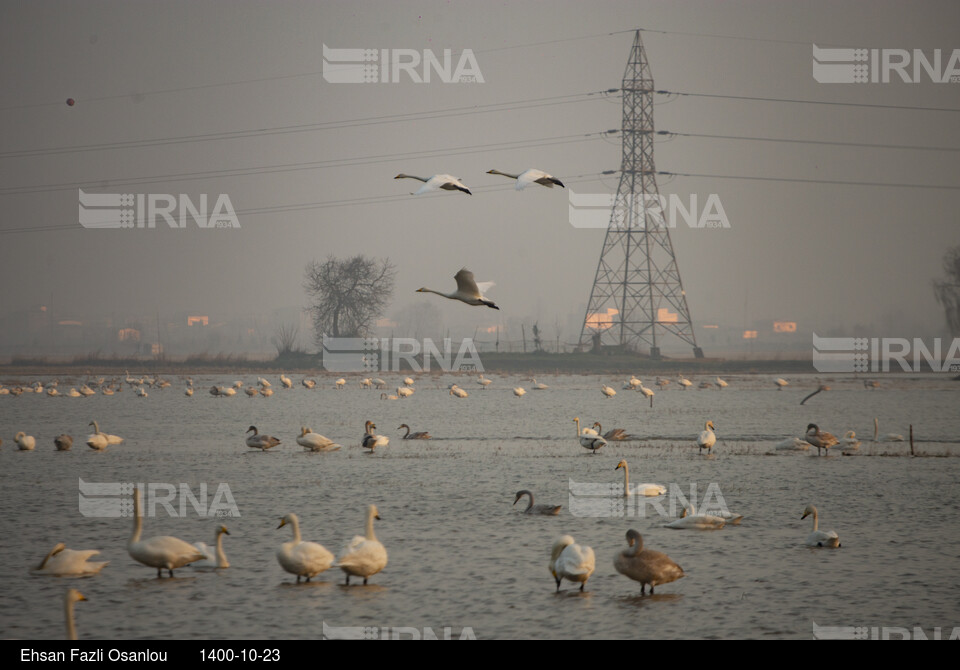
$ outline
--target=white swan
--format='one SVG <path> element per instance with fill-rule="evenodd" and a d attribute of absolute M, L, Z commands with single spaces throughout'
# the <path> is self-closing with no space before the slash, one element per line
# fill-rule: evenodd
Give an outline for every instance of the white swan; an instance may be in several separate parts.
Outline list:
<path fill-rule="evenodd" d="M 331 451 L 335 451 L 340 449 L 342 445 L 336 443 L 322 435 L 315 433 L 308 427 L 301 427 L 301 434 L 296 438 L 296 442 L 307 450 L 316 452 Z"/>
<path fill-rule="evenodd" d="M 708 530 L 721 529 L 726 525 L 727 519 L 716 515 L 698 514 L 691 503 L 688 508 L 684 507 L 680 518 L 666 524 L 664 527 L 674 529 L 687 529 Z"/>
<path fill-rule="evenodd" d="M 365 424 L 365 433 L 362 439 L 361 445 L 373 452 L 378 447 L 388 446 L 389 442 L 389 438 L 386 436 L 373 434 L 373 430 L 377 429 L 376 426 L 373 422 L 368 420 Z"/>
<path fill-rule="evenodd" d="M 281 383 L 284 388 L 292 388 L 292 380 L 288 377 L 281 373 L 279 377 Z"/>
<path fill-rule="evenodd" d="M 355 536 L 344 550 L 337 564 L 346 575 L 346 585 L 349 585 L 350 576 L 362 577 L 364 585 L 367 585 L 368 578 L 380 572 L 388 564 L 388 556 L 384 547 L 377 539 L 374 533 L 373 520 L 381 520 L 376 505 L 368 505 L 365 536 Z"/>
<path fill-rule="evenodd" d="M 521 397 L 526 394 L 526 390 L 524 388 L 520 387 L 515 387 L 513 390 L 513 394 L 518 397 Z"/>
<path fill-rule="evenodd" d="M 524 189 L 531 184 L 538 184 L 551 189 L 555 185 L 565 188 L 562 182 L 551 175 L 538 169 L 531 168 L 517 175 L 506 173 L 493 169 L 486 173 L 504 176 L 516 180 L 515 189 L 519 191 Z"/>
<path fill-rule="evenodd" d="M 717 386 L 721 389 L 722 389 L 728 386 L 728 383 L 719 377 L 716 377 L 715 382 Z"/>
<path fill-rule="evenodd" d="M 454 387 L 450 389 L 449 394 L 455 396 L 459 398 L 465 398 L 469 396 L 468 392 L 458 386 L 454 386 Z"/>
<path fill-rule="evenodd" d="M 402 398 L 408 397 L 414 393 L 414 389 L 407 387 L 397 387 L 397 395 Z"/>
<path fill-rule="evenodd" d="M 293 540 L 282 544 L 276 555 L 278 561 L 284 570 L 297 576 L 297 583 L 303 576 L 308 583 L 311 578 L 333 566 L 334 558 L 333 554 L 320 544 L 314 542 L 302 541 L 300 531 L 299 520 L 296 514 L 290 513 L 281 519 L 278 529 L 286 525 L 291 525 L 293 533 Z"/>
<path fill-rule="evenodd" d="M 545 390 L 549 388 L 549 386 L 540 382 L 539 384 L 535 378 L 532 379 L 533 389 L 536 390 Z"/>
<path fill-rule="evenodd" d="M 805 451 L 809 450 L 810 445 L 805 439 L 795 437 L 793 438 L 787 438 L 776 444 L 774 448 L 778 450 L 791 451 Z"/>
<path fill-rule="evenodd" d="M 222 569 L 230 567 L 230 564 L 223 549 L 223 534 L 230 535 L 228 530 L 225 526 L 221 525 L 217 527 L 215 535 L 215 552 L 210 549 L 205 543 L 199 542 L 194 545 L 206 558 L 191 565 L 195 568 L 212 569 Z"/>
<path fill-rule="evenodd" d="M 611 387 L 606 385 L 602 385 L 601 390 L 602 394 L 609 398 L 616 395 L 616 391 Z"/>
<path fill-rule="evenodd" d="M 821 431 L 816 424 L 810 423 L 807 428 L 805 436 L 806 441 L 818 449 L 818 455 L 820 455 L 822 449 L 828 452 L 829 448 L 837 444 L 838 440 L 834 435 L 828 432 Z"/>
<path fill-rule="evenodd" d="M 82 397 L 83 394 L 79 393 L 76 388 L 71 387 L 71 388 L 66 394 L 67 397 Z"/>
<path fill-rule="evenodd" d="M 591 428 L 584 428 L 581 432 L 579 416 L 572 421 L 576 423 L 578 440 L 581 446 L 592 451 L 594 454 L 599 449 L 606 445 L 607 441 Z"/>
<path fill-rule="evenodd" d="M 107 435 L 101 432 L 96 421 L 93 421 L 88 424 L 94 426 L 95 432 L 87 437 L 86 444 L 91 448 L 98 451 L 104 450 L 108 445 Z"/>
<path fill-rule="evenodd" d="M 261 397 L 268 397 L 272 396 L 274 392 L 273 392 L 272 388 L 261 388 L 260 393 Z"/>
<path fill-rule="evenodd" d="M 846 453 L 853 452 L 859 450 L 861 443 L 859 439 L 857 439 L 855 431 L 849 430 L 839 441 L 841 452 Z"/>
<path fill-rule="evenodd" d="M 782 390 L 782 388 L 789 385 L 787 381 L 782 378 L 777 378 L 774 382 L 779 390 Z"/>
<path fill-rule="evenodd" d="M 643 386 L 642 381 L 638 386 L 637 391 L 641 393 L 650 400 L 650 406 L 652 409 L 655 392 L 648 388 Z"/>
<path fill-rule="evenodd" d="M 252 431 L 253 435 L 247 436 L 245 442 L 248 447 L 260 449 L 264 451 L 280 444 L 280 440 L 274 437 L 265 434 L 261 435 L 256 427 L 251 425 L 246 432 L 248 433 Z"/>
<path fill-rule="evenodd" d="M 117 435 L 102 433 L 99 428 L 98 422 L 95 420 L 87 424 L 94 427 L 94 434 L 98 434 L 104 436 L 107 445 L 118 445 L 124 443 L 124 438 Z"/>
<path fill-rule="evenodd" d="M 672 582 L 685 576 L 683 569 L 664 553 L 643 548 L 643 538 L 636 529 L 629 529 L 626 534 L 628 548 L 618 553 L 614 560 L 614 567 L 621 574 L 641 583 L 642 587 L 641 594 L 645 593 L 646 584 L 650 585 L 652 596 L 655 586 Z"/>
<path fill-rule="evenodd" d="M 888 433 L 881 436 L 879 434 L 878 419 L 874 418 L 874 425 L 875 429 L 873 442 L 883 442 L 904 441 L 904 436 L 900 434 Z"/>
<path fill-rule="evenodd" d="M 74 606 L 76 602 L 84 601 L 88 600 L 85 596 L 75 589 L 70 588 L 66 591 L 64 599 L 64 607 L 67 639 L 73 641 L 77 641 L 77 636 L 74 615 Z"/>
<path fill-rule="evenodd" d="M 715 428 L 711 420 L 705 423 L 705 430 L 700 433 L 697 443 L 698 443 L 699 452 L 702 453 L 702 449 L 706 448 L 708 453 L 712 453 L 712 449 L 716 442 L 716 436 L 714 432 Z"/>
<path fill-rule="evenodd" d="M 595 570 L 595 555 L 592 547 L 576 544 L 572 536 L 563 534 L 554 544 L 551 551 L 550 571 L 556 581 L 558 593 L 563 579 L 580 583 L 580 591 L 583 592 L 586 583 Z"/>
<path fill-rule="evenodd" d="M 834 531 L 824 531 L 818 530 L 818 511 L 816 507 L 812 505 L 808 505 L 805 509 L 801 520 L 805 518 L 809 515 L 813 515 L 813 525 L 812 532 L 808 535 L 805 544 L 812 547 L 823 547 L 838 548 L 841 546 L 838 534 Z"/>
<path fill-rule="evenodd" d="M 691 386 L 692 386 L 692 382 L 681 375 L 678 379 L 678 383 L 686 390 Z"/>
<path fill-rule="evenodd" d="M 409 387 L 410 387 L 414 386 L 415 382 L 415 380 L 409 376 L 404 378 L 403 383 L 405 385 Z"/>
<path fill-rule="evenodd" d="M 34 437 L 27 435 L 22 431 L 16 433 L 15 437 L 15 441 L 17 444 L 20 451 L 27 451 L 34 450 L 36 441 Z"/>
<path fill-rule="evenodd" d="M 313 380 L 304 378 L 301 382 L 304 387 L 308 389 L 312 389 L 315 388 L 316 384 L 317 383 Z"/>
<path fill-rule="evenodd" d="M 629 469 L 626 460 L 621 460 L 617 465 L 615 470 L 623 469 L 624 473 L 624 485 L 623 496 L 628 497 L 634 495 L 649 497 L 653 497 L 667 494 L 666 487 L 653 483 L 645 483 L 630 485 L 629 480 Z"/>
<path fill-rule="evenodd" d="M 415 292 L 430 292 L 452 300 L 458 300 L 472 306 L 485 306 L 499 310 L 498 306 L 492 301 L 486 298 L 483 293 L 493 286 L 494 282 L 476 282 L 473 273 L 464 267 L 453 276 L 457 283 L 457 290 L 451 293 L 445 293 L 425 287 L 420 288 Z"/>
<path fill-rule="evenodd" d="M 255 387 L 251 386 L 244 389 L 244 391 L 248 397 L 253 397 L 259 394 L 259 390 Z"/>
<path fill-rule="evenodd" d="M 142 386 L 137 388 L 136 394 L 138 397 L 142 397 L 144 398 L 148 397 L 148 393 Z"/>
<path fill-rule="evenodd" d="M 56 544 L 33 571 L 35 573 L 48 574 L 58 576 L 86 576 L 98 574 L 110 561 L 92 562 L 87 559 L 102 553 L 98 550 L 75 550 L 67 549 L 65 544 L 61 542 Z"/>
<path fill-rule="evenodd" d="M 458 179 L 448 174 L 437 174 L 430 177 L 426 178 L 400 173 L 394 179 L 410 178 L 424 182 L 424 185 L 412 195 L 420 195 L 428 192 L 440 190 L 457 190 L 472 195 L 468 188 Z"/>
<path fill-rule="evenodd" d="M 346 383 L 346 379 L 344 378 L 340 378 L 335 381 L 335 387 L 337 390 L 341 390 L 345 387 Z"/>
<path fill-rule="evenodd" d="M 514 505 L 521 500 L 524 495 L 529 497 L 528 505 L 523 512 L 525 514 L 534 514 L 554 516 L 558 515 L 563 505 L 534 504 L 534 498 L 532 492 L 528 490 L 521 490 L 516 493 Z"/>
<path fill-rule="evenodd" d="M 476 381 L 476 383 L 482 386 L 484 390 L 488 386 L 492 383 L 492 380 L 485 378 L 481 373 Z"/>
<path fill-rule="evenodd" d="M 147 566 L 156 568 L 158 578 L 162 577 L 162 570 L 166 569 L 170 577 L 173 577 L 173 570 L 206 558 L 195 546 L 175 537 L 169 536 L 157 536 L 144 540 L 140 540 L 142 529 L 141 491 L 135 487 L 133 493 L 134 511 L 134 523 L 133 532 L 127 544 L 128 553 L 135 560 Z"/>

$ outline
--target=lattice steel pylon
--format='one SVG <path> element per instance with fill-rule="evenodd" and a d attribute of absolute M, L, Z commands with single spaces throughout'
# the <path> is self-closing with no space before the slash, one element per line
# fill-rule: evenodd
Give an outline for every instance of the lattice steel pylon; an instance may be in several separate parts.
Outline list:
<path fill-rule="evenodd" d="M 638 29 L 635 37 L 621 87 L 623 102 L 621 176 L 580 337 L 581 346 L 616 346 L 623 350 L 649 353 L 652 358 L 660 358 L 660 343 L 665 335 L 673 335 L 692 346 L 696 358 L 703 358 L 703 351 L 697 346 L 691 318 L 657 185 L 654 158 L 654 130 L 653 113 L 654 83 Z"/>

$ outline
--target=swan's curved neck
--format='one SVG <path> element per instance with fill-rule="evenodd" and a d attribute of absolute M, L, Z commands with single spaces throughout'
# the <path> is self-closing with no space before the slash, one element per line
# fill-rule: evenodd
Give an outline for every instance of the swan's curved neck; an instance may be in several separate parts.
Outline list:
<path fill-rule="evenodd" d="M 366 524 L 366 540 L 376 540 L 376 537 L 374 533 L 374 521 L 375 515 L 372 509 L 368 513 Z"/>
<path fill-rule="evenodd" d="M 418 180 L 425 183 L 429 181 L 429 179 L 413 175 L 402 174 L 397 178 L 410 178 Z"/>
<path fill-rule="evenodd" d="M 874 442 L 877 442 L 878 440 L 879 431 L 878 426 L 878 418 L 875 418 L 874 421 L 875 432 L 874 433 Z"/>
<path fill-rule="evenodd" d="M 223 568 L 229 566 L 223 547 L 223 533 L 218 531 L 216 541 L 216 549 L 217 567 Z"/>
<path fill-rule="evenodd" d="M 635 556 L 639 555 L 643 550 L 643 541 L 641 536 L 635 534 L 634 538 L 635 542 L 634 543 L 633 551 L 632 555 Z"/>
<path fill-rule="evenodd" d="M 92 422 L 94 429 L 95 434 L 100 434 L 100 431 L 97 420 Z"/>
<path fill-rule="evenodd" d="M 818 514 L 817 510 L 814 510 L 812 514 L 813 520 L 813 530 L 815 533 L 818 529 Z"/>
<path fill-rule="evenodd" d="M 579 418 L 575 418 L 576 429 L 576 433 L 579 440 L 581 434 Z"/>
<path fill-rule="evenodd" d="M 515 179 L 519 179 L 519 175 L 515 175 L 503 172 L 496 170 L 493 170 L 489 171 L 493 174 L 496 174 L 504 176 Z"/>
<path fill-rule="evenodd" d="M 293 541 L 298 544 L 301 543 L 301 535 L 300 531 L 298 518 L 294 517 L 289 521 L 292 528 L 293 534 Z"/>
<path fill-rule="evenodd" d="M 406 432 L 404 436 L 404 438 L 407 438 L 410 434 L 411 430 L 408 425 L 407 427 L 406 425 Z"/>
<path fill-rule="evenodd" d="M 134 492 L 134 521 L 133 532 L 128 542 L 128 546 L 139 541 L 141 536 L 142 530 L 141 494 L 138 488 Z"/>
<path fill-rule="evenodd" d="M 74 618 L 74 603 L 72 599 L 65 600 L 65 614 L 67 638 L 72 641 L 77 640 L 77 636 Z"/>
<path fill-rule="evenodd" d="M 57 551 L 57 547 L 54 547 L 44 558 L 41 563 L 37 566 L 36 570 L 42 570 L 45 566 L 49 560 Z"/>
<path fill-rule="evenodd" d="M 624 472 L 624 495 L 630 495 L 629 484 L 629 472 L 627 464 L 626 465 L 625 461 L 622 467 Z"/>

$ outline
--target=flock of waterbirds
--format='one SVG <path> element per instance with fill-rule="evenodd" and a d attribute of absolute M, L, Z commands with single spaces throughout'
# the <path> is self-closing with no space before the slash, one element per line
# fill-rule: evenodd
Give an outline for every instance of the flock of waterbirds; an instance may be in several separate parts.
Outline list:
<path fill-rule="evenodd" d="M 278 527 L 291 526 L 293 539 L 280 545 L 275 555 L 284 571 L 307 581 L 335 566 L 344 572 L 347 586 L 351 577 L 362 578 L 364 584 L 387 566 L 387 551 L 374 534 L 373 521 L 381 518 L 375 505 L 368 506 L 365 533 L 354 537 L 337 558 L 321 544 L 302 540 L 299 517 L 292 512 L 281 519 Z M 142 539 L 141 491 L 133 489 L 134 529 L 126 547 L 129 555 L 139 563 L 157 569 L 157 578 L 188 566 L 196 569 L 222 570 L 230 567 L 223 545 L 223 537 L 230 534 L 225 525 L 217 525 L 211 547 L 201 542 L 193 544 L 172 536 L 159 536 Z M 627 547 L 614 555 L 614 569 L 641 584 L 641 595 L 685 576 L 682 568 L 664 553 L 645 548 L 640 532 L 632 528 L 626 532 Z M 549 569 L 560 591 L 563 579 L 575 583 L 582 592 L 595 569 L 595 552 L 590 546 L 577 544 L 572 536 L 562 535 L 550 549 Z M 98 575 L 110 562 L 90 560 L 101 553 L 97 550 L 71 550 L 61 541 L 48 552 L 32 572 L 39 574 L 76 577 Z M 679 518 L 664 524 L 665 529 L 714 530 L 740 524 L 744 516 L 725 510 L 698 511 L 692 504 L 686 505 Z M 777 449 L 806 450 L 815 446 L 820 454 L 835 446 L 845 453 L 861 445 L 853 430 L 840 439 L 810 423 L 803 438 L 791 438 L 777 445 Z M 575 417 L 577 443 L 595 454 L 610 441 L 626 441 L 639 439 L 619 427 L 604 432 L 600 422 L 582 428 L 579 417 Z M 840 548 L 838 533 L 820 530 L 818 508 L 809 504 L 800 519 L 812 516 L 812 530 L 803 544 L 818 548 Z M 624 472 L 622 496 L 666 496 L 667 487 L 654 483 L 630 483 L 627 460 L 620 460 L 615 469 Z M 343 446 L 303 425 L 295 441 L 306 450 L 317 452 L 339 451 Z M 522 514 L 560 516 L 562 505 L 535 503 L 532 490 L 517 491 L 513 505 L 527 498 Z M 124 442 L 123 437 L 103 432 L 95 419 L 85 444 L 96 452 Z M 282 443 L 280 439 L 260 432 L 253 424 L 246 431 L 245 445 L 264 452 Z M 376 434 L 376 423 L 367 420 L 360 443 L 370 453 L 389 444 L 388 436 Z M 75 640 L 76 630 L 73 618 L 74 604 L 87 599 L 74 589 L 67 590 L 64 600 L 67 634 Z M 710 455 L 717 442 L 714 423 L 708 420 L 695 442 L 699 452 Z M 228 398 L 245 385 L 239 380 L 230 386 L 213 386 L 210 394 Z M 406 430 L 403 440 L 427 440 L 433 438 L 428 431 L 414 431 L 404 422 L 396 430 Z M 139 388 L 145 383 L 156 388 L 171 386 L 159 377 L 132 379 L 126 382 Z M 33 451 L 37 440 L 21 431 L 14 438 L 21 451 Z M 399 398 L 414 393 L 416 380 L 406 376 L 397 388 Z M 358 382 L 361 389 L 384 389 L 387 382 L 378 378 L 362 378 Z M 57 451 L 69 450 L 74 442 L 70 435 L 60 434 L 53 439 Z M 900 441 L 904 437 L 890 432 L 881 436 L 876 418 L 874 441 Z M 641 381 L 633 376 L 623 387 L 648 396 Z M 253 386 L 261 396 L 271 389 L 271 383 L 261 376 Z M 85 382 L 84 388 L 108 388 L 115 383 L 101 379 Z M 495 381 L 480 374 L 475 383 L 486 391 Z M 281 388 L 294 389 L 291 377 L 280 374 Z M 347 387 L 346 378 L 336 379 L 331 388 L 341 391 Z M 317 388 L 316 380 L 304 378 L 300 384 L 307 389 Z M 551 387 L 531 379 L 533 390 L 545 391 Z M 684 390 L 693 384 L 680 375 L 677 385 Z M 709 384 L 721 390 L 729 384 L 718 378 Z M 669 379 L 657 378 L 657 386 L 664 390 L 670 383 Z M 789 384 L 786 380 L 774 380 L 778 390 Z M 448 387 L 453 395 L 458 390 L 467 395 L 456 383 Z M 527 391 L 517 386 L 513 393 L 520 398 Z M 187 379 L 187 395 L 192 395 L 192 379 Z M 56 381 L 45 386 L 40 388 L 56 388 Z"/>

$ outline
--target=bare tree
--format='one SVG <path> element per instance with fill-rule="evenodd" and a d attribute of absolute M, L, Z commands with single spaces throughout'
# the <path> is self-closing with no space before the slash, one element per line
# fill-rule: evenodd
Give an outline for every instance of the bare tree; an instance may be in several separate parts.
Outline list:
<path fill-rule="evenodd" d="M 943 266 L 946 277 L 945 281 L 934 281 L 934 290 L 937 301 L 943 307 L 948 327 L 951 333 L 956 336 L 960 336 L 960 245 L 948 251 L 944 257 Z"/>
<path fill-rule="evenodd" d="M 374 320 L 381 315 L 393 292 L 395 268 L 389 259 L 378 260 L 360 255 L 342 260 L 329 256 L 324 262 L 312 261 L 306 267 L 304 287 L 311 302 L 309 309 L 312 316 L 316 340 L 320 343 L 324 334 L 336 337 L 363 337 L 369 332 Z"/>
<path fill-rule="evenodd" d="M 281 324 L 278 328 L 275 335 L 271 341 L 277 351 L 278 358 L 290 356 L 295 353 L 300 353 L 300 349 L 295 349 L 296 342 L 299 332 L 299 325 L 295 324 Z"/>

